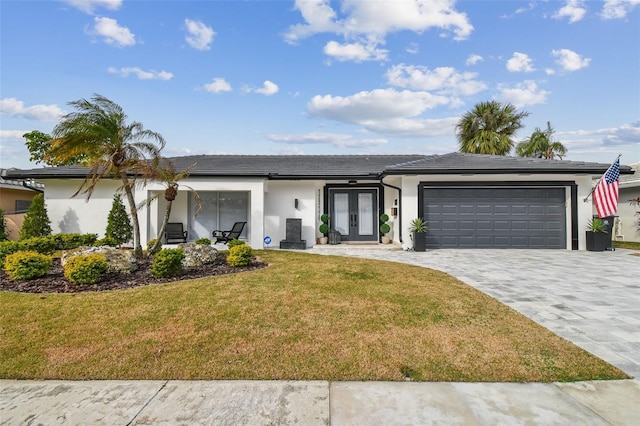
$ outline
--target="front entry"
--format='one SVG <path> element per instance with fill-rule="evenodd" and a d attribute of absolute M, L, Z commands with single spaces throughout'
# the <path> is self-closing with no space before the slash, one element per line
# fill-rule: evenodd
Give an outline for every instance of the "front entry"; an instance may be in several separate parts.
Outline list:
<path fill-rule="evenodd" d="M 354 189 L 341 188 L 329 189 L 330 217 L 330 222 L 331 228 L 340 232 L 342 241 L 378 241 L 377 215 L 378 207 L 378 189 L 352 188 Z"/>

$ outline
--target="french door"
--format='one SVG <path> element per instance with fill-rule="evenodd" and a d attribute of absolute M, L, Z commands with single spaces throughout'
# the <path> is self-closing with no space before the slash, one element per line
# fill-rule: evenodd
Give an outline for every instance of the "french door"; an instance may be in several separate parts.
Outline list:
<path fill-rule="evenodd" d="M 330 206 L 330 222 L 331 228 L 340 232 L 342 241 L 378 241 L 378 230 L 376 217 L 378 203 L 377 198 L 377 189 L 344 189 L 338 188 L 329 190 Z"/>

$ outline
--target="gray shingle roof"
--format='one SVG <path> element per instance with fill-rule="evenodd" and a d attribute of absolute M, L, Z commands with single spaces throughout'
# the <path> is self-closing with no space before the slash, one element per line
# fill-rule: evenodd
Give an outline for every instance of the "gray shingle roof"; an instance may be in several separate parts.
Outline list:
<path fill-rule="evenodd" d="M 604 174 L 610 164 L 513 157 L 455 153 L 443 155 L 256 155 L 197 155 L 171 158 L 179 172 L 197 162 L 190 176 L 227 177 L 257 177 L 273 179 L 335 179 L 366 178 L 377 179 L 388 174 L 400 175 L 407 174 L 514 173 Z M 87 169 L 80 167 L 46 167 L 27 170 L 7 170 L 7 177 L 43 179 L 50 178 L 77 178 L 86 176 Z M 621 174 L 629 174 L 633 171 L 627 166 L 621 166 Z"/>

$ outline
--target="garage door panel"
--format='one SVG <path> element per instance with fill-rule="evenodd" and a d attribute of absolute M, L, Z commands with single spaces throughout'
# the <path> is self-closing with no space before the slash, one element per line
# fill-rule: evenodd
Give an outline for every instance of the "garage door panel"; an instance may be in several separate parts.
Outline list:
<path fill-rule="evenodd" d="M 566 197 L 564 188 L 495 188 L 424 188 L 424 216 L 429 226 L 427 246 L 431 248 L 443 247 L 496 248 L 566 248 Z"/>

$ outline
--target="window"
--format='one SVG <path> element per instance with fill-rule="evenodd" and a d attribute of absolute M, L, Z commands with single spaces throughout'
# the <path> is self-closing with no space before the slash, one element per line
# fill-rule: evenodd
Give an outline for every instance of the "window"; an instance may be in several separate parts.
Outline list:
<path fill-rule="evenodd" d="M 31 200 L 16 200 L 15 203 L 15 213 L 23 213 L 27 212 L 31 204 Z"/>
<path fill-rule="evenodd" d="M 189 201 L 189 217 L 191 218 L 189 236 L 190 240 L 194 240 L 200 238 L 211 238 L 211 235 L 214 230 L 230 230 L 235 222 L 242 221 L 249 222 L 249 192 L 233 191 L 199 191 L 201 206 L 201 210 L 194 219 L 196 208 L 195 196 L 191 193 Z M 247 223 L 240 238 L 247 239 L 249 223 Z"/>

